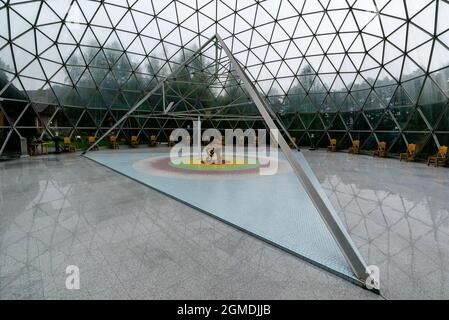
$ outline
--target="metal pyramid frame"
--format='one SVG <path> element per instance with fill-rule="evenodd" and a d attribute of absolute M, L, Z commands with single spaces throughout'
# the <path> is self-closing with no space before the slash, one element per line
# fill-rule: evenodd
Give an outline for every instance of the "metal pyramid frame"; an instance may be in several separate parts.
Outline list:
<path fill-rule="evenodd" d="M 363 286 L 367 287 L 371 290 L 378 292 L 377 283 L 378 279 L 374 278 L 367 265 L 363 259 L 341 223 L 338 222 L 334 210 L 329 202 L 325 200 L 316 187 L 297 158 L 282 134 L 276 135 L 272 134 L 272 138 L 274 138 L 293 169 L 294 173 L 312 201 L 313 204 L 319 213 L 322 220 L 335 241 L 359 282 Z M 188 65 L 201 55 L 204 50 L 208 50 L 212 45 L 216 50 L 216 60 L 218 56 L 219 47 L 225 54 L 226 61 L 232 65 L 229 69 L 239 81 L 238 85 L 242 87 L 252 101 L 247 104 L 254 105 L 265 125 L 269 129 L 270 133 L 279 132 L 278 124 L 281 130 L 290 141 L 293 142 L 288 132 L 276 115 L 267 104 L 266 100 L 262 97 L 252 82 L 221 37 L 217 34 L 211 38 L 189 58 L 183 63 L 171 74 L 137 103 L 105 133 L 91 146 L 84 153 L 91 151 L 95 146 L 135 113 L 141 106 L 157 92 L 164 89 L 167 83 L 172 80 L 176 80 L 184 69 L 188 68 Z M 167 106 L 165 99 L 164 90 L 162 94 L 163 98 L 161 113 L 168 114 L 175 107 L 172 102 Z M 211 66 L 215 67 L 216 73 L 221 67 L 217 60 L 215 63 L 208 64 L 207 69 Z M 195 114 L 189 113 L 180 113 L 179 117 L 191 117 Z M 220 106 L 221 110 L 227 106 Z M 157 113 L 152 115 L 157 118 Z M 194 107 L 194 111 L 202 111 L 195 109 Z M 145 118 L 152 117 L 146 115 Z M 296 151 L 300 152 L 299 147 Z"/>

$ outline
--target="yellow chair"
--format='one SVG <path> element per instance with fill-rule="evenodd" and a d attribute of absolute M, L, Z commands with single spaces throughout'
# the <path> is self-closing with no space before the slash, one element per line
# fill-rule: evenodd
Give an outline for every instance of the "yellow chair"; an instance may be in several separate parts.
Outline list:
<path fill-rule="evenodd" d="M 115 135 L 110 135 L 109 140 L 111 149 L 119 149 L 119 146 L 117 142 L 117 136 Z"/>
<path fill-rule="evenodd" d="M 448 161 L 448 156 L 447 158 L 448 152 L 448 148 L 447 146 L 443 146 L 439 148 L 438 153 L 436 156 L 432 156 L 428 158 L 428 166 L 430 166 L 432 164 L 436 166 L 437 167 L 441 165 L 441 166 L 445 166 L 446 165 Z"/>
<path fill-rule="evenodd" d="M 168 147 L 171 147 L 175 145 L 176 144 L 174 139 L 173 136 L 170 135 L 169 138 L 168 143 Z"/>
<path fill-rule="evenodd" d="M 291 142 L 290 140 L 289 146 L 291 149 L 295 149 L 295 147 L 296 149 L 295 144 L 297 144 L 297 139 L 296 137 L 292 137 Z"/>
<path fill-rule="evenodd" d="M 337 150 L 337 141 L 336 139 L 332 139 L 331 142 L 330 146 L 328 146 L 327 151 L 336 152 Z"/>
<path fill-rule="evenodd" d="M 139 144 L 138 137 L 136 136 L 131 136 L 130 146 L 133 148 L 137 148 Z"/>
<path fill-rule="evenodd" d="M 150 146 L 153 147 L 157 146 L 158 142 L 157 141 L 157 137 L 154 135 L 153 134 L 150 138 Z"/>
<path fill-rule="evenodd" d="M 243 136 L 239 136 L 239 138 L 238 145 L 241 146 L 245 146 L 245 137 Z"/>
<path fill-rule="evenodd" d="M 71 139 L 68 137 L 64 137 L 64 151 L 69 152 L 75 152 L 76 150 L 76 146 L 71 143 Z"/>
<path fill-rule="evenodd" d="M 38 149 L 38 144 L 36 143 L 32 143 L 28 145 L 28 149 L 30 156 L 37 156 L 39 154 Z"/>
<path fill-rule="evenodd" d="M 400 156 L 400 160 L 401 162 L 404 158 L 407 162 L 411 161 L 414 162 L 416 157 L 416 151 L 417 147 L 416 144 L 409 144 L 407 147 L 407 152 L 405 153 L 401 153 Z"/>
<path fill-rule="evenodd" d="M 384 141 L 378 143 L 378 150 L 374 151 L 373 153 L 373 157 L 379 157 L 384 158 L 386 155 L 386 146 L 387 146 L 386 142 L 382 142 Z"/>
<path fill-rule="evenodd" d="M 88 143 L 89 147 L 93 145 L 96 141 L 96 140 L 95 136 L 88 136 Z M 98 145 L 95 145 L 92 150 L 94 151 L 98 151 L 99 149 Z"/>
<path fill-rule="evenodd" d="M 354 140 L 352 146 L 349 150 L 349 153 L 355 154 L 359 154 L 360 152 L 360 140 Z"/>
<path fill-rule="evenodd" d="M 49 143 L 47 142 L 43 142 L 41 145 L 41 151 L 42 155 L 48 155 L 48 153 Z"/>

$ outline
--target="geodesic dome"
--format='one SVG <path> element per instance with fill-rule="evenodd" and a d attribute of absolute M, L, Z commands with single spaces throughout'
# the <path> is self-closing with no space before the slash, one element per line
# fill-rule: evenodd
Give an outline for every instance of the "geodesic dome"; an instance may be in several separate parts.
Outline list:
<path fill-rule="evenodd" d="M 432 0 L 332 1 L 317 0 L 299 1 L 277 0 L 255 1 L 188 0 L 160 1 L 143 0 L 91 1 L 86 0 L 0 1 L 0 154 L 13 147 L 16 138 L 22 136 L 29 139 L 57 135 L 81 136 L 102 134 L 142 97 L 217 32 L 221 36 L 292 135 L 303 145 L 310 143 L 311 136 L 319 145 L 327 145 L 332 137 L 337 139 L 339 148 L 346 148 L 356 139 L 362 140 L 362 148 L 373 149 L 379 141 L 386 141 L 391 153 L 404 152 L 408 143 L 416 143 L 422 156 L 435 152 L 437 146 L 449 143 L 448 83 L 449 41 L 448 2 Z M 118 131 L 124 137 L 134 134 L 144 137 L 154 133 L 164 138 L 180 123 L 161 118 L 126 122 Z M 213 125 L 220 128 L 253 126 L 251 121 L 229 122 L 220 121 Z M 231 95 L 230 89 L 220 92 L 221 98 Z M 151 102 L 147 111 L 151 114 Z"/>

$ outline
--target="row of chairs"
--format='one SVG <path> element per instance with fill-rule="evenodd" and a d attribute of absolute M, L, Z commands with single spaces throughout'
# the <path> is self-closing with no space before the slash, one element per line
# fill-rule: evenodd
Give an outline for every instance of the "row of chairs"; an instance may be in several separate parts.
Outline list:
<path fill-rule="evenodd" d="M 108 139 L 109 141 L 109 147 L 112 149 L 120 149 L 119 143 L 118 143 L 116 135 L 110 135 Z M 132 148 L 136 148 L 139 146 L 140 142 L 137 136 L 131 136 L 130 143 L 130 147 Z M 149 146 L 154 147 L 158 145 L 159 143 L 157 137 L 158 136 L 152 135 L 149 140 Z M 170 147 L 175 145 L 176 144 L 175 140 L 171 137 L 170 137 L 168 142 L 168 146 Z M 88 137 L 89 146 L 93 145 L 95 142 L 95 137 Z M 95 146 L 95 149 L 98 150 L 98 146 Z M 190 139 L 190 137 L 187 138 Z M 221 142 L 224 143 L 224 141 Z"/>
<path fill-rule="evenodd" d="M 69 137 L 64 137 L 63 144 L 63 150 L 67 152 L 75 152 L 76 150 L 76 145 L 71 142 L 71 138 Z M 112 135 L 110 136 L 109 137 L 109 146 L 113 149 L 119 149 L 119 145 L 117 142 L 117 136 L 113 135 Z M 95 144 L 96 140 L 97 139 L 93 136 L 88 136 L 87 140 L 88 144 L 89 147 Z M 131 146 L 135 147 L 139 144 L 138 143 L 137 137 L 133 136 L 131 140 Z M 99 149 L 98 145 L 95 145 L 93 148 L 94 151 L 98 151 Z"/>
<path fill-rule="evenodd" d="M 428 165 L 443 166 L 447 165 L 448 161 L 448 146 L 443 146 L 439 148 L 438 153 L 434 156 L 429 157 L 427 163 Z M 417 160 L 416 159 L 417 144 L 409 144 L 407 148 L 407 152 L 400 154 L 400 161 L 405 160 L 408 162 Z M 387 143 L 382 141 L 378 143 L 378 149 L 373 152 L 373 156 L 382 158 L 386 156 Z M 360 154 L 360 140 L 354 140 L 352 146 L 349 150 L 349 153 L 354 154 Z M 70 152 L 75 151 L 75 146 L 71 143 L 70 138 L 66 137 L 64 139 L 64 150 Z M 108 137 L 111 149 L 119 149 L 119 145 L 117 142 L 117 136 L 113 135 Z M 327 150 L 331 152 L 337 152 L 337 140 L 332 138 Z M 130 146 L 134 148 L 138 147 L 139 141 L 137 136 L 132 136 L 130 142 Z M 152 148 L 158 145 L 157 136 L 153 135 L 150 138 L 149 144 Z M 88 139 L 89 147 L 95 143 L 95 137 L 89 135 Z M 175 145 L 174 139 L 170 136 L 168 143 L 169 147 Z M 292 149 L 296 143 L 296 138 L 292 137 L 293 142 L 289 143 Z M 224 140 L 222 136 L 221 144 L 224 144 Z M 98 150 L 98 146 L 94 146 L 94 150 Z M 258 144 L 258 137 L 256 137 L 256 144 Z"/>
<path fill-rule="evenodd" d="M 76 150 L 76 145 L 73 143 L 72 142 L 70 137 L 64 137 L 63 140 L 63 151 L 68 152 L 75 152 Z M 88 143 L 90 147 L 92 145 L 96 142 L 95 137 L 91 136 L 88 137 Z M 95 145 L 94 150 L 98 150 L 98 146 L 96 146 Z"/>
<path fill-rule="evenodd" d="M 113 149 L 119 149 L 119 146 L 117 142 L 117 138 L 114 134 L 109 137 L 110 147 Z M 139 141 L 137 136 L 132 136 L 130 142 L 130 146 L 133 148 L 137 148 L 139 145 L 140 141 Z M 156 136 L 152 135 L 150 138 L 149 144 L 152 148 L 153 147 L 157 146 L 159 143 Z M 170 136 L 168 142 L 168 146 L 170 147 L 175 146 L 176 142 L 173 137 Z M 205 145 L 209 143 L 207 142 L 202 141 L 203 145 Z M 221 143 L 222 144 L 224 144 L 224 140 L 222 136 Z M 256 144 L 258 143 L 258 139 L 256 136 Z M 190 140 L 190 136 L 188 136 L 187 139 Z"/>
<path fill-rule="evenodd" d="M 446 166 L 449 160 L 448 155 L 448 146 L 441 146 L 438 150 L 437 154 L 433 156 L 428 157 L 427 166 L 434 165 L 437 167 L 440 166 Z M 407 152 L 403 153 L 400 153 L 400 161 L 405 160 L 408 162 L 411 161 L 411 162 L 416 161 L 417 148 L 417 144 L 409 144 L 407 147 Z M 378 143 L 378 149 L 372 153 L 374 157 L 385 157 L 386 153 L 387 143 L 382 141 Z M 354 140 L 352 146 L 349 150 L 349 153 L 354 154 L 360 154 L 360 140 Z M 336 139 L 332 139 L 328 151 L 336 152 L 337 141 Z"/>
<path fill-rule="evenodd" d="M 427 166 L 433 165 L 437 167 L 447 165 L 449 159 L 448 156 L 448 147 L 446 146 L 441 146 L 438 150 L 437 154 L 433 156 L 428 157 Z M 400 156 L 400 161 L 401 161 L 405 159 L 408 163 L 408 161 L 415 161 L 416 159 L 417 144 L 409 144 L 407 148 L 407 152 L 405 153 L 401 153 Z"/>
<path fill-rule="evenodd" d="M 111 149 L 119 149 L 120 147 L 117 140 L 117 136 L 115 135 L 110 135 L 109 138 L 109 145 Z M 136 148 L 139 146 L 140 142 L 137 136 L 131 136 L 130 143 L 130 147 L 132 148 Z M 149 140 L 149 144 L 152 148 L 153 147 L 157 146 L 158 143 L 157 138 L 155 135 L 152 135 Z M 95 142 L 95 141 L 96 140 L 92 141 Z"/>
<path fill-rule="evenodd" d="M 168 146 L 170 147 L 176 144 L 176 142 L 171 136 L 169 137 Z M 245 137 L 239 137 L 238 145 L 244 145 L 245 143 Z M 219 144 L 224 145 L 225 145 L 225 139 L 222 135 Z M 257 147 L 259 144 L 259 137 L 256 136 L 255 139 L 255 143 Z M 209 144 L 211 142 L 206 140 L 207 141 L 202 141 L 202 145 L 204 146 Z M 191 138 L 190 136 L 187 136 L 187 139 L 190 143 Z"/>

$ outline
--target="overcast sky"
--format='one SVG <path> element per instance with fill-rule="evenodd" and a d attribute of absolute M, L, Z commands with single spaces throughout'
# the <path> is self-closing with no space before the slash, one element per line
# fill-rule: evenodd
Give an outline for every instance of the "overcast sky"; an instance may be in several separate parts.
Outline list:
<path fill-rule="evenodd" d="M 128 53 L 129 60 L 141 61 L 145 54 L 165 59 L 172 57 L 182 45 L 199 46 L 217 31 L 226 41 L 240 61 L 247 66 L 253 78 L 261 81 L 261 85 L 266 91 L 272 81 L 263 81 L 278 76 L 281 87 L 289 86 L 298 70 L 308 65 L 321 74 L 347 72 L 342 81 L 354 81 L 357 69 L 363 69 L 365 77 L 376 77 L 380 70 L 383 77 L 400 79 L 403 62 L 403 52 L 408 52 L 411 59 L 406 59 L 404 73 L 409 73 L 428 66 L 433 42 L 431 37 L 436 29 L 438 35 L 449 28 L 449 5 L 440 0 L 439 19 L 435 30 L 437 1 L 427 0 L 406 0 L 406 8 L 403 0 L 376 0 L 377 5 L 371 0 L 348 1 L 342 0 L 267 0 L 258 5 L 254 0 L 218 1 L 218 8 L 215 0 L 154 1 L 148 0 L 108 0 L 103 7 L 98 1 L 78 0 L 75 6 L 70 7 L 71 0 L 48 0 L 43 6 L 40 1 L 21 4 L 21 1 L 11 1 L 11 10 L 0 8 L 0 59 L 14 70 L 10 47 L 5 41 L 11 36 L 15 44 L 13 48 L 17 69 L 22 75 L 25 86 L 30 89 L 38 89 L 43 82 L 26 79 L 25 76 L 34 76 L 44 79 L 44 73 L 55 82 L 64 82 L 64 72 L 56 73 L 62 62 L 51 41 L 58 41 L 63 59 L 67 59 L 75 48 L 72 44 L 79 42 L 83 45 L 109 46 L 119 40 Z M 449 42 L 447 35 L 442 33 L 436 46 L 430 72 L 448 64 L 449 56 L 444 44 Z M 53 63 L 40 59 L 44 67 L 35 62 L 28 66 L 36 53 L 45 52 L 44 57 L 58 63 Z M 324 85 L 331 85 L 335 76 L 321 76 Z M 378 69 L 379 63 L 386 63 L 388 72 Z M 38 32 L 29 31 L 33 23 L 38 26 Z M 61 17 L 66 17 L 67 22 L 67 28 L 61 24 Z M 12 27 L 10 35 L 8 29 L 8 12 Z M 405 20 L 408 16 L 413 19 L 408 28 Z M 117 26 L 117 33 L 110 35 L 112 26 Z M 352 14 L 349 10 L 347 2 L 354 4 Z M 381 42 L 383 35 L 389 36 L 387 42 Z M 136 32 L 141 32 L 141 39 L 136 39 Z M 349 50 L 351 59 L 343 55 Z M 369 57 L 365 58 L 365 49 L 370 53 Z M 329 60 L 324 57 L 324 52 L 328 53 Z M 164 38 L 164 44 L 159 43 L 160 38 Z M 359 28 L 363 31 L 361 37 L 358 32 Z M 200 14 L 194 14 L 197 7 Z M 218 17 L 218 26 L 214 21 Z M 336 83 L 333 89 L 339 89 Z M 87 28 L 88 22 L 93 27 Z M 251 27 L 256 26 L 256 33 Z"/>

